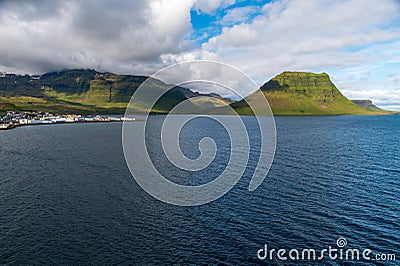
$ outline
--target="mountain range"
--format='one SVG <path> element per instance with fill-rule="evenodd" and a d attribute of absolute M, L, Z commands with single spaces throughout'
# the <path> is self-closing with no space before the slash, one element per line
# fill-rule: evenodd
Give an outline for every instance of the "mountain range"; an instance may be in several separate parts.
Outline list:
<path fill-rule="evenodd" d="M 27 111 L 36 111 L 62 113 L 103 114 L 123 114 L 131 97 L 136 90 L 148 77 L 131 75 L 119 75 L 111 73 L 103 73 L 88 69 L 80 69 L 48 73 L 38 76 L 7 74 L 0 74 L 0 113 L 10 110 Z M 366 106 L 365 101 L 353 102 L 342 95 L 326 73 L 318 74 L 306 72 L 283 72 L 261 86 L 261 90 L 268 100 L 274 115 L 316 115 L 367 114 L 384 114 L 391 113 L 375 107 L 371 103 Z M 249 115 L 253 113 L 244 100 L 236 101 L 222 97 L 217 94 L 202 94 L 183 87 L 176 86 L 162 97 L 153 108 L 152 113 L 167 113 L 177 104 L 188 99 L 193 106 L 194 112 L 209 112 L 220 107 L 222 103 L 231 105 L 240 114 Z M 150 79 L 151 87 L 157 90 L 167 90 L 170 86 L 158 80 Z M 203 96 L 208 96 L 210 100 L 205 101 Z M 140 103 L 136 107 L 140 112 Z"/>

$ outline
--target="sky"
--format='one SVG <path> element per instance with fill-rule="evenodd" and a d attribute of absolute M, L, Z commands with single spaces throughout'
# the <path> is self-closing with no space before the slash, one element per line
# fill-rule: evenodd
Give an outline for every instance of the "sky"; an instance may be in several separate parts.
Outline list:
<path fill-rule="evenodd" d="M 400 0 L 279 0 L 275 1 L 257 0 L 122 0 L 118 1 L 104 0 L 22 0 L 16 1 L 0 0 L 0 72 L 27 74 L 42 74 L 46 72 L 75 68 L 92 68 L 96 70 L 124 74 L 142 74 L 149 75 L 171 64 L 199 59 L 219 61 L 237 68 L 253 78 L 259 86 L 282 71 L 307 71 L 328 73 L 344 95 L 352 99 L 370 99 L 380 107 L 400 111 Z"/>

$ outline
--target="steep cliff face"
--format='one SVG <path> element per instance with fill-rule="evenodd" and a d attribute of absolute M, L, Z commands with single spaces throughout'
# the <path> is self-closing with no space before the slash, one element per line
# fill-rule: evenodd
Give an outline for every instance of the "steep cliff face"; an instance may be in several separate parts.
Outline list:
<path fill-rule="evenodd" d="M 283 72 L 264 84 L 261 89 L 268 100 L 274 114 L 279 115 L 316 115 L 359 114 L 368 114 L 369 111 L 353 103 L 343 95 L 331 81 L 329 75 L 325 73 L 319 74 L 304 72 Z M 251 112 L 243 101 L 233 105 L 240 113 L 247 114 Z"/>
<path fill-rule="evenodd" d="M 304 96 L 307 98 L 315 98 L 322 102 L 334 101 L 335 97 L 343 96 L 340 92 L 331 81 L 329 77 L 326 73 L 318 74 L 302 72 L 284 72 L 277 76 L 266 83 L 261 87 L 261 90 L 267 93 L 276 92 L 282 92 L 290 94 L 294 97 L 299 97 Z"/>
<path fill-rule="evenodd" d="M 361 107 L 373 112 L 381 112 L 384 111 L 380 108 L 374 105 L 371 100 L 353 100 L 351 101 Z"/>

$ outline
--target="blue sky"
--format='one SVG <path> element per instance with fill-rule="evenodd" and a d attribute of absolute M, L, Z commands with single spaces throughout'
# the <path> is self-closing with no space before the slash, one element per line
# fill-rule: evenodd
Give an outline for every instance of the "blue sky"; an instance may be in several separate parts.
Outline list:
<path fill-rule="evenodd" d="M 117 2 L 110 0 L 62 0 L 24 0 L 18 1 L 2 0 L 0 7 L 0 71 L 7 72 L 37 74 L 63 69 L 78 68 L 93 68 L 99 71 L 110 71 L 116 73 L 149 75 L 171 64 L 198 59 L 219 61 L 234 66 L 248 75 L 260 85 L 282 71 L 298 71 L 327 72 L 343 93 L 350 98 L 371 99 L 381 107 L 400 110 L 400 2 L 396 0 L 340 0 L 332 1 L 310 0 L 279 0 L 273 1 L 251 0 L 122 0 Z"/>
<path fill-rule="evenodd" d="M 191 38 L 196 41 L 196 44 L 200 45 L 206 41 L 210 38 L 215 36 L 221 33 L 223 27 L 229 27 L 234 25 L 238 23 L 251 23 L 254 18 L 262 14 L 261 10 L 263 6 L 272 1 L 258 0 L 252 0 L 248 1 L 233 1 L 227 6 L 222 5 L 214 10 L 208 11 L 202 11 L 195 7 L 190 10 L 192 29 L 193 27 Z M 236 17 L 236 20 L 222 21 L 228 15 L 233 11 L 240 9 L 241 8 L 247 8 L 248 12 L 245 13 L 243 17 L 244 19 L 239 22 Z"/>

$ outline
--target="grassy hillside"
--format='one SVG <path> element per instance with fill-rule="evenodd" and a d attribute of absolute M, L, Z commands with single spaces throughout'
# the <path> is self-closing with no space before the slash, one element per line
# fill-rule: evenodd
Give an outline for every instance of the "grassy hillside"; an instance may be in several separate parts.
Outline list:
<path fill-rule="evenodd" d="M 316 74 L 307 72 L 283 72 L 266 83 L 260 88 L 268 100 L 272 110 L 275 115 L 342 115 L 347 114 L 368 115 L 373 113 L 355 104 L 344 96 L 341 93 L 331 81 L 328 75 L 324 73 L 320 74 Z M 240 101 L 231 105 L 241 114 L 253 114 L 244 101 Z"/>
<path fill-rule="evenodd" d="M 148 77 L 142 76 L 120 75 L 109 73 L 100 73 L 93 70 L 70 70 L 66 71 L 48 73 L 41 76 L 28 76 L 8 75 L 0 78 L 0 113 L 8 110 L 29 111 L 44 111 L 61 113 L 104 114 L 110 114 L 123 113 L 132 95 L 136 90 Z M 178 87 L 167 92 L 156 104 L 153 109 L 153 112 L 162 113 L 167 112 L 180 102 L 186 99 L 199 96 L 199 94 L 194 93 L 187 89 Z M 149 80 L 152 89 L 157 90 L 165 90 L 169 87 L 160 81 L 156 80 Z M 142 110 L 139 102 L 135 108 Z"/>

